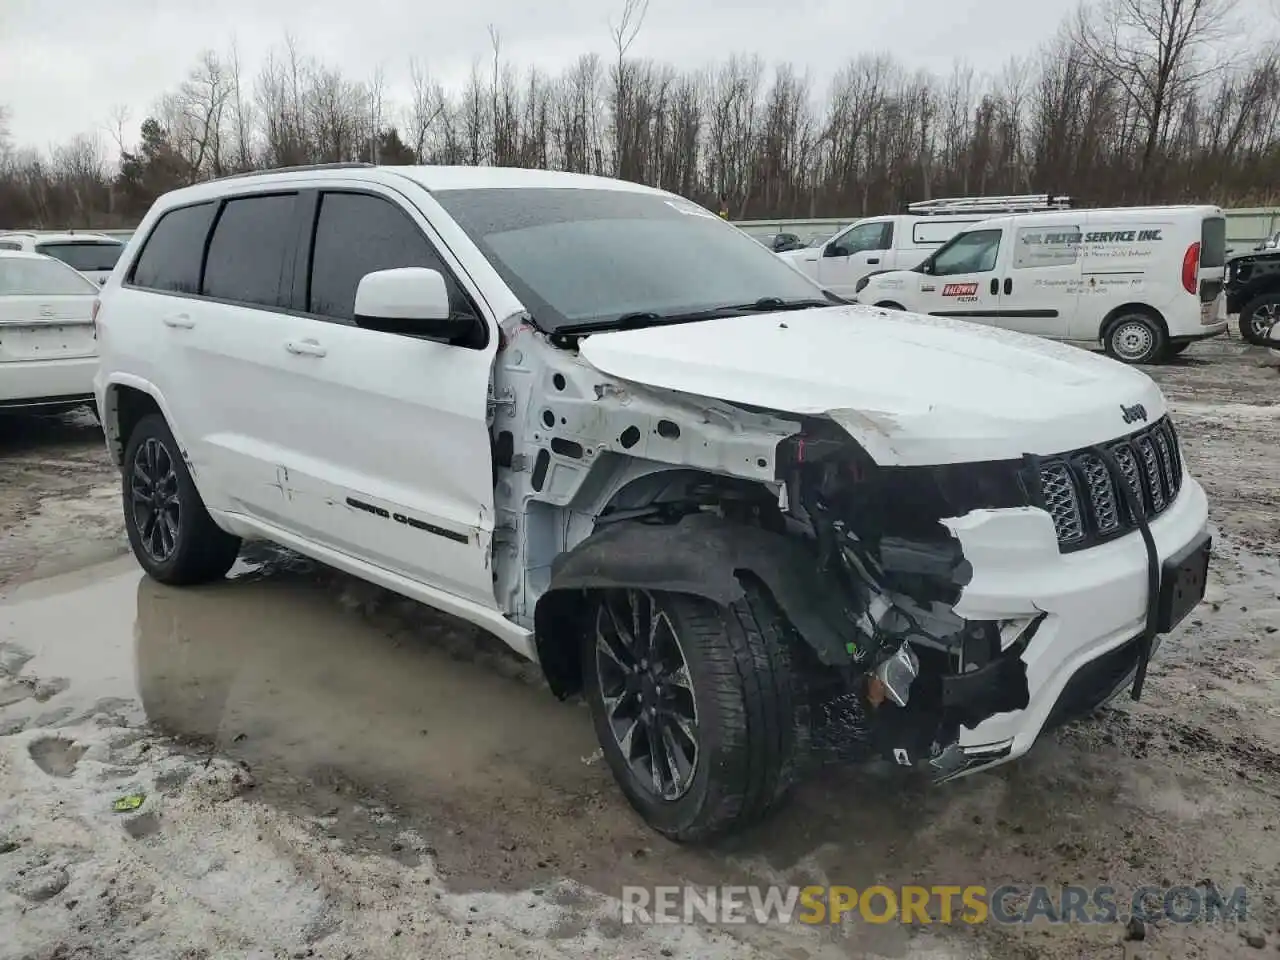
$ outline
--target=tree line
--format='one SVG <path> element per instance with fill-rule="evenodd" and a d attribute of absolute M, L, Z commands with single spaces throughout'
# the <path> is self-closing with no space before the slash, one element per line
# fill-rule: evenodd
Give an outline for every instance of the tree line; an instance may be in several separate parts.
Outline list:
<path fill-rule="evenodd" d="M 107 127 L 46 151 L 19 147 L 8 137 L 0 106 L 0 227 L 132 227 L 160 192 L 209 178 L 270 167 L 338 161 L 523 166 L 599 174 L 652 184 L 726 211 L 732 219 L 869 215 L 895 210 L 906 202 L 943 196 L 1054 192 L 1071 194 L 1088 205 L 1197 201 L 1234 207 L 1280 202 L 1280 49 L 1273 38 L 1274 21 L 1258 22 L 1228 0 L 1095 0 L 1079 8 L 1038 51 L 984 77 L 960 62 L 945 76 L 909 70 L 890 53 L 856 55 L 821 93 L 794 64 L 767 68 L 760 55 L 737 55 L 699 70 L 684 70 L 630 53 L 644 20 L 647 0 L 625 0 L 604 53 L 585 53 L 559 75 L 521 68 L 503 57 L 501 33 L 491 27 L 488 49 L 459 89 L 447 89 L 421 60 L 410 61 L 408 96 L 393 103 L 383 71 L 355 79 L 286 40 L 254 71 L 245 70 L 236 50 L 205 52 L 180 83 L 159 97 L 142 124 L 139 143 L 124 142 L 129 110 L 115 107 Z M 120 163 L 106 162 L 107 138 L 116 141 Z"/>

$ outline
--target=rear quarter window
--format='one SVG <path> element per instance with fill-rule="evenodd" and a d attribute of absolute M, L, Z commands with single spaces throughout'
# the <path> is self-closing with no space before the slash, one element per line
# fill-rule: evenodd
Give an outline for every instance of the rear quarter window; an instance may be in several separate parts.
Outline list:
<path fill-rule="evenodd" d="M 966 220 L 959 221 L 951 220 L 942 221 L 925 218 L 913 224 L 911 237 L 913 245 L 920 246 L 938 246 L 949 240 L 963 229 L 981 221 L 980 219 Z"/>
<path fill-rule="evenodd" d="M 201 268 L 205 244 L 216 208 L 214 201 L 170 210 L 161 216 L 147 238 L 142 251 L 132 270 L 131 283 L 135 286 L 160 291 L 195 295 L 199 292 Z"/>

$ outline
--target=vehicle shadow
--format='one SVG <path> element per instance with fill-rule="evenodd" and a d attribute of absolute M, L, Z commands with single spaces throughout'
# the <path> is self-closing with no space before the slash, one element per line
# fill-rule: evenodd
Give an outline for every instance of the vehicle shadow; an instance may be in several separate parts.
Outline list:
<path fill-rule="evenodd" d="M 35 413 L 16 410 L 0 410 L 0 458 L 60 444 L 99 441 L 102 435 L 96 413 L 91 405 L 82 405 L 69 410 L 50 413 Z"/>

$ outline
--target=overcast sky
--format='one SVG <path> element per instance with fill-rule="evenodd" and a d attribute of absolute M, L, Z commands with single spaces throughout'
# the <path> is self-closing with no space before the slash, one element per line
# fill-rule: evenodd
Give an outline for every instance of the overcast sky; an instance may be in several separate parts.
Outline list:
<path fill-rule="evenodd" d="M 251 74 L 265 52 L 291 31 L 305 52 L 336 65 L 352 78 L 367 78 L 382 63 L 391 95 L 407 90 L 409 56 L 418 56 L 436 76 L 453 85 L 463 79 L 474 57 L 489 57 L 488 23 L 500 31 L 504 59 L 555 70 L 587 51 L 609 52 L 609 21 L 619 16 L 623 0 L 565 0 L 527 5 L 513 0 L 453 4 L 420 0 L 112 0 L 104 4 L 70 0 L 0 0 L 0 102 L 9 105 L 11 131 L 17 143 L 45 147 L 84 131 L 105 130 L 113 105 L 127 104 L 131 110 L 130 139 L 157 96 L 181 81 L 203 48 L 226 49 L 234 39 Z M 997 71 L 1010 56 L 1028 54 L 1049 37 L 1076 0 L 653 0 L 632 52 L 691 67 L 739 51 L 757 52 L 770 64 L 787 60 L 808 69 L 821 90 L 841 64 L 861 52 L 891 51 L 909 65 L 947 72 L 958 57 L 982 71 Z"/>

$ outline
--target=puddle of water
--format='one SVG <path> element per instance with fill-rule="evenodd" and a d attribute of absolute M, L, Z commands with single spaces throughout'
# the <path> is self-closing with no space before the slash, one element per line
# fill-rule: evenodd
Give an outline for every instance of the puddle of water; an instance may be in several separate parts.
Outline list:
<path fill-rule="evenodd" d="M 501 676 L 482 663 L 457 658 L 467 631 L 422 608 L 422 619 L 435 622 L 418 632 L 396 623 L 382 629 L 336 604 L 332 592 L 314 578 L 289 572 L 270 577 L 242 563 L 231 579 L 215 585 L 177 590 L 153 582 L 128 561 L 20 589 L 0 610 L 0 637 L 33 654 L 22 674 L 42 679 L 65 678 L 68 686 L 41 707 L 81 709 L 107 697 L 139 701 L 148 720 L 167 733 L 204 740 L 262 760 L 277 760 L 300 773 L 333 766 L 352 779 L 379 784 L 430 783 L 432 792 L 462 792 L 479 787 L 515 791 L 553 778 L 570 784 L 584 775 L 582 759 L 596 746 L 583 709 L 557 702 L 546 689 Z M 443 646 L 433 643 L 433 634 L 453 634 Z"/>
<path fill-rule="evenodd" d="M 1017 764 L 943 787 L 850 769 L 835 769 L 804 785 L 777 818 L 710 848 L 678 848 L 649 831 L 627 807 L 603 763 L 591 762 L 597 748 L 586 711 L 578 702 L 559 703 L 532 674 L 495 653 L 496 643 L 417 605 L 369 592 L 356 582 L 306 564 L 240 565 L 229 580 L 203 588 L 168 589 L 141 575 L 131 559 L 22 587 L 0 606 L 0 638 L 33 654 L 20 672 L 35 679 L 65 678 L 67 685 L 51 684 L 46 702 L 0 706 L 0 727 L 21 710 L 76 712 L 115 698 L 137 702 L 148 719 L 170 734 L 213 742 L 219 751 L 251 764 L 261 800 L 312 815 L 341 838 L 375 844 L 378 832 L 418 831 L 452 892 L 529 889 L 566 877 L 615 896 L 624 884 L 780 882 L 852 884 L 1015 882 L 1059 879 L 1135 884 L 1143 878 L 1124 858 L 1141 847 L 1144 871 L 1157 864 L 1174 879 L 1227 871 L 1226 846 L 1206 839 L 1165 843 L 1169 823 L 1196 826 L 1200 812 L 1175 801 L 1193 791 L 1214 801 L 1237 831 L 1251 830 L 1254 799 L 1184 768 L 1186 783 L 1174 781 L 1168 756 L 1126 760 L 1126 743 L 1047 743 Z M 902 954 L 909 934 L 895 927 L 863 934 L 885 939 L 883 952 Z M 1127 828 L 1142 810 L 1165 815 L 1160 827 Z M 379 804 L 393 811 L 397 822 L 380 825 Z M 45 759 L 57 769 L 74 759 L 52 753 Z"/>

